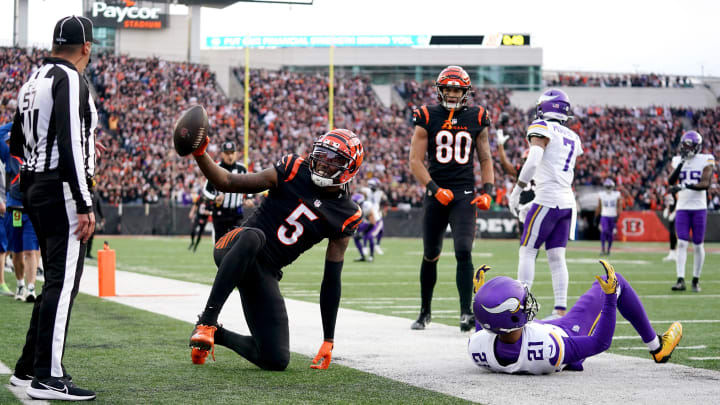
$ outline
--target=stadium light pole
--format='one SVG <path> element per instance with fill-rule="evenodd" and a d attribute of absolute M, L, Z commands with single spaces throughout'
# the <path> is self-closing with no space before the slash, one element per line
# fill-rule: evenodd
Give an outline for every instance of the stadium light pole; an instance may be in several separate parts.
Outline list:
<path fill-rule="evenodd" d="M 249 52 L 249 37 L 246 36 L 245 51 L 245 65 L 244 88 L 244 146 L 243 150 L 244 154 L 244 164 L 246 168 L 248 167 L 249 133 L 249 94 L 250 96 L 249 87 L 249 74 L 250 76 L 249 63 L 250 59 Z"/>
<path fill-rule="evenodd" d="M 334 36 L 329 49 L 329 89 L 328 112 L 328 117 L 329 131 L 332 131 L 334 128 L 334 48 L 335 50 L 334 41 Z"/>

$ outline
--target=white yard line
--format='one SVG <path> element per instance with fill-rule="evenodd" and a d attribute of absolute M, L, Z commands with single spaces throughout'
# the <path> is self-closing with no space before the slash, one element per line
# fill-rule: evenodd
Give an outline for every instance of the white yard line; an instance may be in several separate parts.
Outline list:
<path fill-rule="evenodd" d="M 24 404 L 40 405 L 45 404 L 49 404 L 49 402 L 41 400 L 34 400 L 29 397 L 26 393 L 26 387 L 16 387 L 6 383 L 5 388 L 9 390 L 18 400 Z M 4 363 L 0 362 L 0 378 L 6 379 L 5 378 L 9 379 L 9 377 L 12 373 L 12 370 L 7 366 Z"/>
<path fill-rule="evenodd" d="M 426 331 L 410 331 L 411 320 L 341 308 L 338 315 L 333 362 L 430 390 L 473 401 L 492 404 L 544 402 L 549 403 L 606 403 L 611 400 L 627 403 L 688 403 L 688 393 L 692 393 L 692 401 L 698 403 L 714 403 L 720 395 L 720 372 L 689 367 L 670 363 L 657 365 L 650 359 L 604 354 L 587 359 L 584 372 L 564 372 L 549 376 L 512 376 L 487 372 L 475 366 L 469 358 L 466 347 L 469 334 L 460 332 L 459 328 L 433 323 Z M 204 304 L 211 286 L 120 271 L 116 271 L 117 296 L 109 300 L 188 322 L 188 334 Z M 291 351 L 313 357 L 323 340 L 319 305 L 290 299 L 285 299 L 290 321 Z M 224 307 L 220 320 L 225 327 L 241 333 L 248 333 L 237 292 L 233 294 Z M 97 295 L 97 269 L 87 265 L 80 289 L 83 293 Z M 238 357 L 238 363 L 250 368 L 255 367 Z M 210 361 L 205 367 L 214 367 Z M 177 350 L 188 350 L 185 346 Z"/>

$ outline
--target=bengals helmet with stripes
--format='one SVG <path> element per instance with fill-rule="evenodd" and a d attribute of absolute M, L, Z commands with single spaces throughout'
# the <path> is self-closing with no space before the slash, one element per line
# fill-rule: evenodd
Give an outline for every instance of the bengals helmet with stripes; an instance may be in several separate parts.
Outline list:
<path fill-rule="evenodd" d="M 317 186 L 326 187 L 345 184 L 351 180 L 358 172 L 363 160 L 363 147 L 359 138 L 352 131 L 345 129 L 335 129 L 322 136 L 313 143 L 313 149 L 309 157 L 311 176 L 313 181 Z"/>
<path fill-rule="evenodd" d="M 466 104 L 472 86 L 470 78 L 466 71 L 461 66 L 448 66 L 440 72 L 435 83 L 438 100 L 445 109 L 452 110 L 458 110 Z M 443 88 L 459 88 L 463 90 L 463 94 L 460 100 L 455 103 L 449 103 L 443 93 Z"/>

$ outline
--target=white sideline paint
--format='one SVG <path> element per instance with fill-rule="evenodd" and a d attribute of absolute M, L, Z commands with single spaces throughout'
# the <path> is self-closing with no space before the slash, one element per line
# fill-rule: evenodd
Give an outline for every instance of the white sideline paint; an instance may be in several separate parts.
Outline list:
<path fill-rule="evenodd" d="M 18 400 L 24 404 L 29 404 L 38 405 L 49 404 L 49 402 L 41 400 L 34 400 L 29 397 L 26 393 L 26 387 L 16 387 L 10 384 L 4 384 L 5 388 L 9 390 Z M 4 363 L 0 362 L 0 378 L 9 380 L 9 376 L 12 374 L 12 370 L 7 366 Z"/>
<path fill-rule="evenodd" d="M 530 403 L 538 401 L 545 403 L 607 403 L 611 401 L 641 404 L 715 403 L 720 395 L 720 372 L 689 367 L 670 363 L 657 365 L 649 358 L 645 359 L 611 354 L 601 354 L 585 361 L 585 372 L 563 372 L 550 376 L 513 376 L 487 372 L 474 365 L 467 354 L 468 333 L 460 333 L 459 328 L 433 323 L 425 331 L 411 331 L 409 319 L 374 314 L 341 308 L 338 315 L 333 362 L 426 389 L 465 399 L 489 404 Z M 188 322 L 188 333 L 205 304 L 211 286 L 125 272 L 116 271 L 116 288 L 119 295 L 108 300 Z M 322 326 L 318 304 L 286 299 L 290 325 L 290 347 L 293 352 L 313 357 L 322 343 Z M 248 333 L 237 292 L 233 293 L 221 314 L 220 321 L 225 327 L 241 333 Z M 97 268 L 86 265 L 80 288 L 84 294 L 98 295 Z M 250 368 L 255 367 L 238 356 L 238 361 Z M 176 349 L 188 352 L 188 368 L 190 364 L 188 347 L 183 346 Z"/>

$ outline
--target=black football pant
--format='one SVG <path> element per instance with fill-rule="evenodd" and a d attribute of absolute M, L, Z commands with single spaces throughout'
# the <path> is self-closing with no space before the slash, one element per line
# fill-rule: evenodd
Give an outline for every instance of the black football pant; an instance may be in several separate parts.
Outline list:
<path fill-rule="evenodd" d="M 252 336 L 240 335 L 224 328 L 219 327 L 215 335 L 215 343 L 229 348 L 259 367 L 266 370 L 283 371 L 290 361 L 288 316 L 284 300 L 279 289 L 279 277 L 268 267 L 255 258 L 266 242 L 264 232 L 254 228 L 235 228 L 218 241 L 215 247 L 214 256 L 218 270 L 205 310 L 200 319 L 200 323 L 213 325 L 217 323 L 217 315 L 234 288 L 238 287 L 245 317 Z"/>
<path fill-rule="evenodd" d="M 64 373 L 62 361 L 72 306 L 79 289 L 79 283 L 82 275 L 86 245 L 80 242 L 74 234 L 78 223 L 76 204 L 72 197 L 68 183 L 59 181 L 59 176 L 48 175 L 36 175 L 24 195 L 24 203 L 38 238 L 45 272 L 45 279 L 41 293 L 35 301 L 23 351 L 16 365 L 15 373 L 33 375 L 40 379 L 51 377 L 62 377 Z"/>
<path fill-rule="evenodd" d="M 217 216 L 213 215 L 214 238 L 216 242 L 231 230 L 239 226 L 242 216 L 236 215 L 229 215 L 225 216 L 223 215 Z"/>
<path fill-rule="evenodd" d="M 467 193 L 462 189 L 453 189 L 454 199 L 449 205 L 445 206 L 439 203 L 435 197 L 426 195 L 424 199 L 423 240 L 423 259 L 420 273 L 421 295 L 421 310 L 430 313 L 433 291 L 437 278 L 437 262 L 441 252 L 444 237 L 448 224 L 450 224 L 454 245 L 456 261 L 456 284 L 459 295 L 461 313 L 472 313 L 472 280 L 473 274 L 472 253 L 472 246 L 475 236 L 476 206 L 469 203 L 474 197 L 474 191 Z"/>
<path fill-rule="evenodd" d="M 669 230 L 670 236 L 669 240 L 670 244 L 670 250 L 675 250 L 677 245 L 677 234 L 675 228 L 675 221 L 673 220 L 674 221 L 669 221 Z"/>
<path fill-rule="evenodd" d="M 191 232 L 190 237 L 191 235 L 191 245 L 193 248 L 195 251 L 200 242 L 202 235 L 205 230 L 206 225 L 208 220 L 208 215 L 196 215 L 193 221 Z"/>

